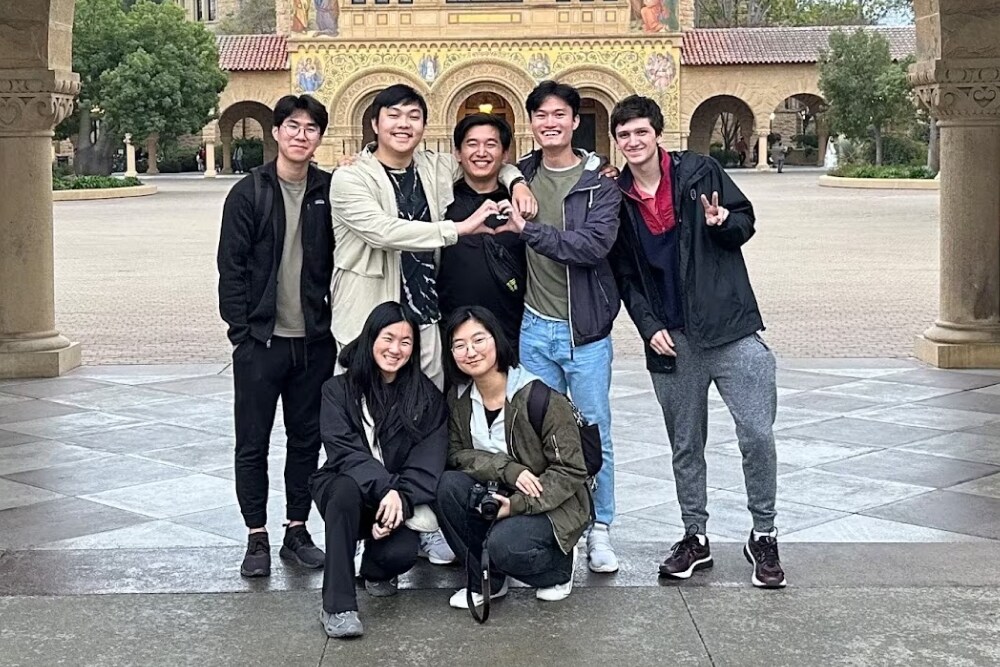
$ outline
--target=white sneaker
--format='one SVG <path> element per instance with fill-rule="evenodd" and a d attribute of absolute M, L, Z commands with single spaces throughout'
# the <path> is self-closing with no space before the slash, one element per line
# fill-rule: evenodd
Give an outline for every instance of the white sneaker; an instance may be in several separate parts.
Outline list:
<path fill-rule="evenodd" d="M 587 547 L 590 570 L 596 573 L 613 573 L 619 570 L 619 562 L 610 540 L 609 528 L 606 524 L 595 523 L 589 532 L 587 540 Z"/>
<path fill-rule="evenodd" d="M 573 579 L 576 569 L 578 554 L 578 548 L 574 546 L 572 554 L 572 566 L 570 578 L 568 582 L 544 588 L 540 588 L 536 590 L 536 598 L 539 600 L 552 602 L 564 600 L 571 594 L 573 587 Z"/>
<path fill-rule="evenodd" d="M 452 595 L 448 603 L 452 608 L 469 610 L 467 595 L 467 588 L 462 588 Z M 508 586 L 506 578 L 499 591 L 490 595 L 491 600 L 501 598 L 507 595 L 508 591 Z M 474 606 L 481 606 L 484 601 L 484 596 L 479 593 L 472 593 L 472 597 Z"/>
<path fill-rule="evenodd" d="M 453 551 L 447 543 L 442 533 L 438 530 L 430 533 L 419 533 L 420 545 L 418 551 L 418 556 L 427 558 L 431 564 L 438 565 L 447 565 L 455 562 L 456 556 Z"/>

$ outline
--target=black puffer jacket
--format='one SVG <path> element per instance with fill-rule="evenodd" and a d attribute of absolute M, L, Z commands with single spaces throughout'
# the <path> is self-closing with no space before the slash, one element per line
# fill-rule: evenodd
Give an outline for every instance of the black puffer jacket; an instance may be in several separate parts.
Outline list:
<path fill-rule="evenodd" d="M 250 337 L 266 343 L 272 337 L 276 316 L 277 274 L 281 259 L 286 225 L 284 205 L 276 171 L 276 163 L 272 161 L 253 170 L 259 172 L 262 186 L 269 189 L 271 205 L 270 212 L 259 217 L 255 213 L 255 190 L 253 173 L 247 175 L 230 190 L 225 203 L 217 259 L 219 274 L 219 299 L 222 318 L 229 326 L 228 337 L 235 346 Z M 334 243 L 329 195 L 331 174 L 310 165 L 301 211 L 302 251 L 301 295 L 307 341 L 331 335 L 330 285 L 332 276 Z"/>
<path fill-rule="evenodd" d="M 323 386 L 320 419 L 321 438 L 327 455 L 327 462 L 313 476 L 311 483 L 315 491 L 339 475 L 346 475 L 356 482 L 367 505 L 376 506 L 389 490 L 395 489 L 401 494 L 406 518 L 411 516 L 416 505 L 428 504 L 435 499 L 437 485 L 445 466 L 448 448 L 448 424 L 444 396 L 425 375 L 419 374 L 420 390 L 428 401 L 424 412 L 416 418 L 415 429 L 419 437 L 412 436 L 402 423 L 402 419 L 413 419 L 413 416 L 401 415 L 394 405 L 385 421 L 375 425 L 384 464 L 374 457 L 367 439 L 357 398 L 350 386 L 346 375 L 339 375 L 327 381 Z"/>
<path fill-rule="evenodd" d="M 752 205 L 715 159 L 688 151 L 671 153 L 671 176 L 673 200 L 680 235 L 678 247 L 685 334 L 692 344 L 703 349 L 721 346 L 763 329 L 763 324 L 740 247 L 754 235 L 755 218 Z M 649 348 L 649 341 L 656 332 L 665 328 L 662 299 L 645 257 L 638 235 L 638 225 L 645 224 L 637 203 L 629 197 L 623 197 L 621 227 L 611 255 L 612 265 L 623 302 L 644 341 L 648 370 L 664 373 L 666 359 Z M 731 211 L 725 223 L 717 227 L 707 226 L 701 199 L 703 194 L 711 200 L 713 192 L 718 192 L 720 205 Z M 634 180 L 627 166 L 617 181 L 623 192 L 631 190 Z"/>

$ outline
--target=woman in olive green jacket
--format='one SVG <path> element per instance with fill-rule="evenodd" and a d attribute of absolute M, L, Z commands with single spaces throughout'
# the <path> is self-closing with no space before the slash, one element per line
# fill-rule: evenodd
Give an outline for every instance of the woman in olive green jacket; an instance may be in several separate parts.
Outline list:
<path fill-rule="evenodd" d="M 540 434 L 535 431 L 527 410 L 533 383 L 542 381 L 518 366 L 516 353 L 492 312 L 478 305 L 455 312 L 446 327 L 445 342 L 452 352 L 446 356 L 446 367 L 455 385 L 449 393 L 450 410 L 448 468 L 441 478 L 437 492 L 436 511 L 447 542 L 470 571 L 473 605 L 482 604 L 479 567 L 483 543 L 487 538 L 491 564 L 491 599 L 507 593 L 507 575 L 537 588 L 538 600 L 559 601 L 571 594 L 577 541 L 590 522 L 592 506 L 578 424 L 571 403 L 562 395 L 551 390 Z M 499 483 L 501 492 L 493 495 L 500 507 L 494 522 L 483 516 L 473 488 L 491 482 Z M 464 588 L 451 597 L 450 605 L 457 608 L 468 608 L 467 592 Z"/>

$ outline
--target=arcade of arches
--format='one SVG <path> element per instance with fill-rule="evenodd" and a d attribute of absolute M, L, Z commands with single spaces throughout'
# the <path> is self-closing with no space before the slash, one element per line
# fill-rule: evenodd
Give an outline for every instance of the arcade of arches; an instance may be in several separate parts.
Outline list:
<path fill-rule="evenodd" d="M 621 160 L 606 135 L 606 114 L 616 100 L 635 92 L 656 98 L 666 117 L 665 146 L 704 149 L 715 141 L 725 118 L 726 132 L 737 131 L 760 151 L 776 124 L 790 123 L 788 133 L 812 122 L 821 134 L 822 112 L 814 64 L 719 65 L 681 66 L 682 32 L 692 25 L 691 1 L 680 0 L 677 16 L 650 33 L 631 16 L 629 3 L 525 3 L 465 16 L 470 10 L 432 0 L 422 6 L 342 5 L 337 38 L 303 27 L 287 40 L 287 58 L 267 71 L 233 71 L 220 104 L 221 118 L 204 130 L 205 143 L 228 142 L 243 118 L 251 118 L 267 138 L 267 111 L 283 93 L 311 92 L 331 110 L 331 122 L 317 158 L 325 166 L 360 148 L 365 112 L 379 88 L 405 81 L 425 95 L 432 108 L 425 138 L 427 147 L 450 151 L 452 123 L 471 106 L 489 103 L 511 121 L 519 152 L 533 146 L 523 97 L 541 78 L 555 78 L 576 86 L 587 101 L 583 110 L 588 117 L 575 141 Z M 940 312 L 937 321 L 916 341 L 919 358 L 945 367 L 1000 367 L 1000 191 L 996 186 L 1000 165 L 1000 20 L 996 0 L 922 0 L 916 3 L 918 62 L 909 75 L 917 95 L 937 119 L 940 130 Z M 70 70 L 74 0 L 25 0 L 0 3 L 0 181 L 11 195 L 0 197 L 0 378 L 54 376 L 80 364 L 80 349 L 55 330 L 51 175 L 51 142 L 54 126 L 72 112 L 80 80 Z M 435 22 L 418 22 L 412 18 L 422 10 L 437 12 Z M 288 35 L 289 17 L 281 14 L 278 29 Z"/>

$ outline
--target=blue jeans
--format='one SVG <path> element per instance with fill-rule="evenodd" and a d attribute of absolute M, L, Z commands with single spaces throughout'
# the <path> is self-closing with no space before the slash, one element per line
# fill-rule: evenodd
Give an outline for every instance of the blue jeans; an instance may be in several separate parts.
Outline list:
<path fill-rule="evenodd" d="M 522 321 L 520 345 L 520 363 L 530 372 L 536 375 L 552 388 L 568 394 L 587 420 L 598 425 L 602 443 L 603 465 L 596 478 L 597 487 L 594 496 L 596 521 L 608 525 L 613 522 L 615 511 L 614 480 L 614 460 L 611 436 L 611 412 L 609 395 L 611 386 L 613 351 L 611 339 L 607 337 L 599 341 L 574 348 L 568 322 L 544 318 L 526 310 Z"/>

